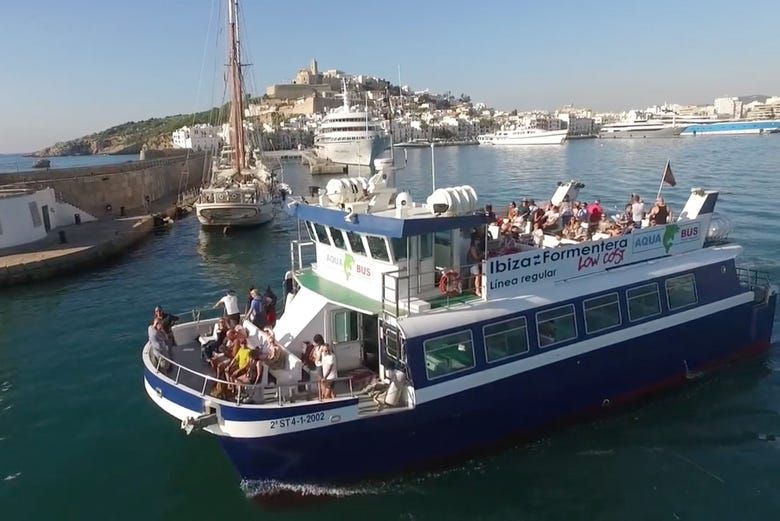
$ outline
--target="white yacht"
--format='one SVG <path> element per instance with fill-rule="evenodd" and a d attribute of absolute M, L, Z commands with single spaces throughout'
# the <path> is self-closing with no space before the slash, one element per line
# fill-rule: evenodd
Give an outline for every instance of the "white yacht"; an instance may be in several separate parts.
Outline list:
<path fill-rule="evenodd" d="M 316 133 L 314 142 L 318 156 L 337 163 L 350 164 L 368 166 L 386 149 L 390 146 L 390 137 L 383 125 L 382 120 L 372 117 L 366 106 L 365 110 L 355 109 L 350 106 L 345 82 L 344 87 L 344 102 L 343 106 L 328 114 L 324 118 Z"/>
<path fill-rule="evenodd" d="M 528 127 L 523 128 L 497 131 L 495 133 L 478 136 L 477 139 L 480 144 L 507 145 L 559 145 L 563 143 L 567 136 L 567 130 L 546 130 L 538 128 Z"/>
<path fill-rule="evenodd" d="M 228 58 L 230 89 L 232 93 L 230 125 L 230 134 L 233 147 L 222 151 L 219 157 L 215 159 L 208 185 L 202 188 L 198 199 L 194 206 L 199 222 L 204 226 L 250 226 L 263 224 L 272 220 L 274 216 L 274 177 L 272 172 L 263 165 L 259 157 L 249 153 L 245 135 L 243 81 L 238 34 L 239 29 L 237 0 L 228 0 L 228 32 L 230 36 L 229 54 Z"/>
<path fill-rule="evenodd" d="M 657 119 L 638 113 L 632 111 L 627 119 L 622 121 L 602 126 L 599 132 L 599 138 L 606 138 L 615 139 L 626 138 L 630 139 L 643 138 L 661 138 L 678 137 L 685 129 L 687 125 L 681 124 L 673 119 L 671 123 L 666 119 Z"/>

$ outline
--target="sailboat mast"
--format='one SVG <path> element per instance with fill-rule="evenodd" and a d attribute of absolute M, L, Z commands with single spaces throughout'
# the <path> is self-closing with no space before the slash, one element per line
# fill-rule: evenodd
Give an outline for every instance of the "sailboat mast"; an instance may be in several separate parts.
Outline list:
<path fill-rule="evenodd" d="M 231 85 L 231 123 L 234 135 L 234 161 L 236 172 L 240 173 L 245 164 L 245 150 L 243 120 L 243 93 L 240 54 L 238 14 L 238 0 L 228 0 L 228 13 L 229 61 Z"/>

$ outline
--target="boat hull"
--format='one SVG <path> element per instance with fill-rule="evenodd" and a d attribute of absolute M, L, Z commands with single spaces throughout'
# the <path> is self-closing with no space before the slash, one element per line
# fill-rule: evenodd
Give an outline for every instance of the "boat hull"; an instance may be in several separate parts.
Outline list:
<path fill-rule="evenodd" d="M 361 139 L 350 141 L 337 141 L 331 142 L 323 141 L 317 142 L 316 147 L 318 156 L 329 160 L 336 163 L 365 166 L 373 165 L 374 160 L 385 150 L 390 146 L 390 141 L 389 136 L 381 135 L 375 135 L 374 137 Z"/>
<path fill-rule="evenodd" d="M 621 130 L 610 132 L 601 131 L 598 136 L 603 139 L 631 139 L 670 138 L 679 137 L 686 127 L 682 126 L 673 127 L 668 127 L 654 130 L 646 129 Z"/>
<path fill-rule="evenodd" d="M 672 327 L 617 343 L 452 395 L 419 404 L 413 409 L 279 435 L 253 438 L 219 437 L 223 447 L 243 479 L 272 484 L 314 484 L 347 483 L 374 476 L 380 476 L 449 463 L 518 437 L 529 438 L 548 428 L 602 413 L 613 406 L 627 404 L 654 392 L 685 383 L 710 370 L 739 358 L 758 354 L 769 348 L 776 298 L 773 294 L 764 304 L 745 303 Z M 370 458 L 369 454 L 381 454 L 381 458 Z"/>
<path fill-rule="evenodd" d="M 242 226 L 255 226 L 264 224 L 270 222 L 274 217 L 274 212 L 273 205 L 270 203 L 259 205 L 255 204 L 223 203 L 196 203 L 195 208 L 197 217 L 202 226 L 207 227 Z"/>
<path fill-rule="evenodd" d="M 491 139 L 490 143 L 497 146 L 508 145 L 561 145 L 565 140 L 567 136 L 567 130 L 553 131 L 537 134 L 522 135 L 518 136 L 499 137 L 495 136 Z"/>
<path fill-rule="evenodd" d="M 695 124 L 688 126 L 682 134 L 684 136 L 727 135 L 757 135 L 777 133 L 780 132 L 780 120 L 768 120 L 766 121 L 754 121 Z"/>

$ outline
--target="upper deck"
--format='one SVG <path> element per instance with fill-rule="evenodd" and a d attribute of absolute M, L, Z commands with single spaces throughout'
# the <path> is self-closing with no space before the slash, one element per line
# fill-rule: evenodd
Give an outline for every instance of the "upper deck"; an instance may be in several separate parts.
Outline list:
<path fill-rule="evenodd" d="M 293 203 L 290 208 L 305 230 L 291 248 L 295 277 L 299 284 L 337 303 L 364 313 L 382 313 L 398 316 L 419 313 L 468 301 L 489 301 L 524 294 L 537 294 L 564 281 L 658 258 L 693 252 L 703 247 L 718 192 L 694 190 L 676 222 L 636 229 L 628 228 L 617 234 L 597 231 L 584 240 L 569 239 L 562 235 L 560 226 L 549 228 L 541 237 L 515 231 L 525 226 L 521 218 L 509 234 L 502 230 L 483 209 L 477 207 L 477 195 L 471 187 L 462 187 L 436 190 L 425 203 L 415 203 L 407 193 L 396 193 L 388 173 L 384 172 L 369 180 L 351 179 L 331 181 L 320 196 Z M 559 185 L 550 200 L 554 206 L 566 199 L 574 203 L 582 184 L 572 181 Z M 479 255 L 475 255 L 471 244 L 478 244 Z"/>

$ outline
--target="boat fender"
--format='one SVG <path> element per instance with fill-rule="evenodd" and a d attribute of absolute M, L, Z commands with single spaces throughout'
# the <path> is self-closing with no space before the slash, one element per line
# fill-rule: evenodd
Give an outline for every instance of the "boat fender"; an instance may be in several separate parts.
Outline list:
<path fill-rule="evenodd" d="M 444 295 L 453 296 L 461 294 L 462 292 L 461 278 L 459 273 L 453 269 L 448 269 L 443 273 L 439 283 L 440 292 Z"/>

